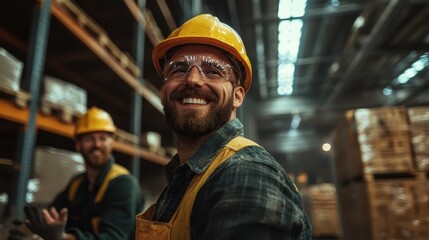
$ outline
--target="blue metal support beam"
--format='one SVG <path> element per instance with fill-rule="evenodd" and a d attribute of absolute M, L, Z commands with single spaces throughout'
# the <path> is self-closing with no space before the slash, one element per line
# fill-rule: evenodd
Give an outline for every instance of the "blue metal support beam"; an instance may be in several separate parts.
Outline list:
<path fill-rule="evenodd" d="M 17 218 L 21 220 L 24 216 L 23 208 L 26 202 L 27 187 L 31 168 L 36 137 L 36 119 L 39 101 L 40 84 L 44 68 L 50 23 L 50 14 L 51 0 L 46 0 L 37 5 L 33 21 L 28 58 L 26 62 L 27 67 L 24 75 L 23 84 L 29 86 L 29 90 L 31 97 L 28 124 L 25 130 L 22 144 L 22 148 L 19 162 L 21 167 L 17 183 L 17 190 L 16 201 L 12 208 L 12 213 Z"/>

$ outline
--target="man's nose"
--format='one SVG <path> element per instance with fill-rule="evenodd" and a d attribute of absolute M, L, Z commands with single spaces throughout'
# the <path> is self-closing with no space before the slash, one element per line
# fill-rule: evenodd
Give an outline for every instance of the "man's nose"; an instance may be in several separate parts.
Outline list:
<path fill-rule="evenodd" d="M 199 68 L 196 66 L 192 66 L 189 71 L 188 71 L 186 80 L 188 84 L 193 85 L 202 84 L 203 80 L 203 77 L 201 73 Z"/>
<path fill-rule="evenodd" d="M 103 141 L 101 140 L 103 139 L 95 138 L 94 139 L 94 145 L 98 147 L 100 147 L 101 146 Z"/>

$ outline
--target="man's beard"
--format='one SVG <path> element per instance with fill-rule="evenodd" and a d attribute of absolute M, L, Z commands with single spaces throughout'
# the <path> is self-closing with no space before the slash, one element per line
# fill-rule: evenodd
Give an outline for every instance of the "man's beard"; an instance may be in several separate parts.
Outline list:
<path fill-rule="evenodd" d="M 108 159 L 109 157 L 104 150 L 94 147 L 88 151 L 82 152 L 81 153 L 84 159 L 86 165 L 93 169 L 100 169 L 104 167 L 108 162 Z M 94 159 L 94 156 L 91 156 L 91 152 L 97 150 L 101 152 L 102 153 L 101 156 L 97 156 L 97 159 Z"/>
<path fill-rule="evenodd" d="M 168 124 L 177 135 L 184 137 L 201 137 L 212 133 L 229 121 L 233 107 L 233 97 L 231 96 L 224 105 L 217 104 L 218 98 L 213 94 L 204 93 L 203 91 L 195 89 L 190 89 L 188 90 L 184 90 L 176 94 L 177 96 L 173 93 L 171 97 L 171 102 L 164 101 L 164 110 Z M 174 100 L 180 99 L 190 93 L 191 91 L 193 96 L 200 96 L 206 99 L 210 96 L 209 100 L 212 104 L 207 115 L 201 115 L 200 111 L 192 109 L 187 109 L 183 112 L 178 112 L 174 105 Z"/>

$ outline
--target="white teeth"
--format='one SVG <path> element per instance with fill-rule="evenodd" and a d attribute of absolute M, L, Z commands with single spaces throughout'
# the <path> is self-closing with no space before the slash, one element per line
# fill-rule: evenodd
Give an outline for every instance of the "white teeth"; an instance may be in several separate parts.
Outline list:
<path fill-rule="evenodd" d="M 203 99 L 197 98 L 196 98 L 185 98 L 182 100 L 182 104 L 195 104 L 204 105 L 208 103 Z"/>

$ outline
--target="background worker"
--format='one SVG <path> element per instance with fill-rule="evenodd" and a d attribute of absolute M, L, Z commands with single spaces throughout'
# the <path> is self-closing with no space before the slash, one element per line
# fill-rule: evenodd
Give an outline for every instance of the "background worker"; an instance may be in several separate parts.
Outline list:
<path fill-rule="evenodd" d="M 75 147 L 82 155 L 85 161 L 86 172 L 78 175 L 72 179 L 65 189 L 54 199 L 50 209 L 41 209 L 27 205 L 24 209 L 27 217 L 26 224 L 29 229 L 46 240 L 93 239 L 105 239 L 120 240 L 135 239 L 135 216 L 143 209 L 143 200 L 138 181 L 123 167 L 115 163 L 112 153 L 113 136 L 116 129 L 111 117 L 106 111 L 93 107 L 77 120 L 75 131 Z"/>
<path fill-rule="evenodd" d="M 251 65 L 241 38 L 233 29 L 212 15 L 204 14 L 192 18 L 170 34 L 167 39 L 155 46 L 152 56 L 156 69 L 165 81 L 160 91 L 166 119 L 175 134 L 177 146 L 177 153 L 165 168 L 168 184 L 155 205 L 137 217 L 136 238 L 140 240 L 153 239 L 202 239 L 206 240 L 243 239 L 249 240 L 282 239 L 311 239 L 311 227 L 304 211 L 299 193 L 285 171 L 266 150 L 257 144 L 243 137 L 243 126 L 237 118 L 237 110 L 243 103 L 245 96 L 251 85 L 252 75 Z"/>

